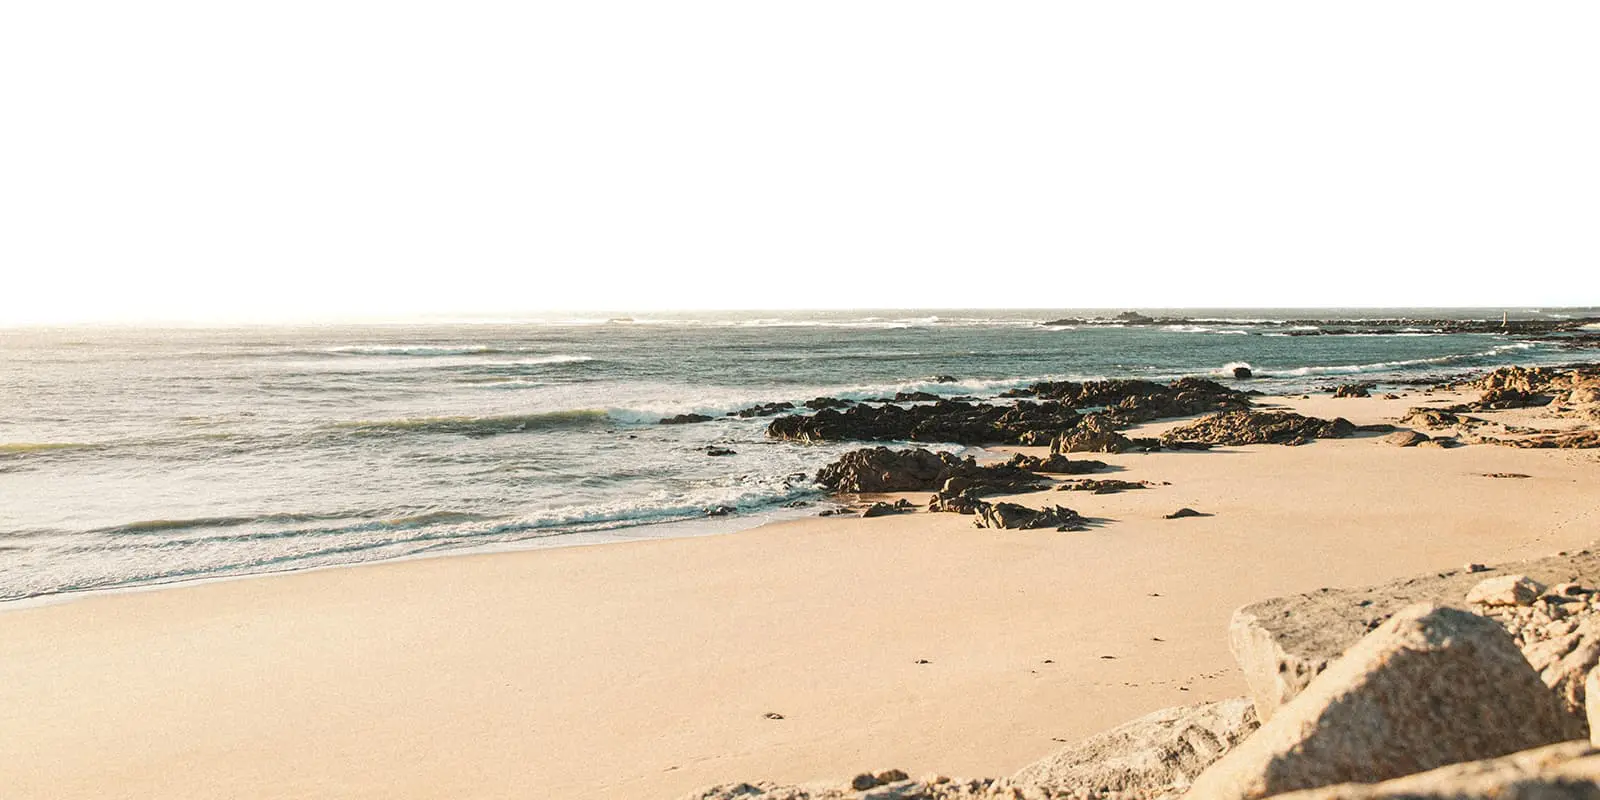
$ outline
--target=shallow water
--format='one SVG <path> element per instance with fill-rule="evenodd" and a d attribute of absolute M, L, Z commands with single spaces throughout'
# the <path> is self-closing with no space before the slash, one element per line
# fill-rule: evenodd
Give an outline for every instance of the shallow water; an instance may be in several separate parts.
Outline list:
<path fill-rule="evenodd" d="M 766 420 L 721 416 L 759 402 L 800 401 L 823 395 L 861 399 L 908 391 L 987 396 L 1043 378 L 1230 376 L 1232 364 L 1249 363 L 1263 392 L 1297 390 L 1331 379 L 1399 380 L 1510 363 L 1553 363 L 1577 360 L 1571 351 L 1482 333 L 1295 337 L 1270 319 L 1373 317 L 1371 311 L 1188 311 L 1198 323 L 1148 327 L 1040 325 L 1073 311 L 734 313 L 327 327 L 158 330 L 132 328 L 0 329 L 0 599 L 389 558 L 473 545 L 576 541 L 575 535 L 702 517 L 706 508 L 725 504 L 749 519 L 816 511 L 783 509 L 787 503 L 822 499 L 806 476 L 849 445 L 804 445 L 766 440 Z M 1407 310 L 1381 316 L 1498 318 L 1499 312 Z M 659 418 L 691 411 L 719 417 L 711 423 L 661 427 Z M 1518 316 L 1587 314 L 1588 310 L 1553 310 Z M 710 445 L 734 449 L 735 456 L 710 457 Z"/>

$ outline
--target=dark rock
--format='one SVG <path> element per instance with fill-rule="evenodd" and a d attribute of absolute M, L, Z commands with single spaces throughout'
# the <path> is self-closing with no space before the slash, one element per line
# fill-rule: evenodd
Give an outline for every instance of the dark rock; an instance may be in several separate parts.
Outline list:
<path fill-rule="evenodd" d="M 1113 319 L 1123 324 L 1144 325 L 1153 324 L 1158 321 L 1156 318 L 1150 317 L 1134 311 L 1125 311 L 1116 315 Z"/>
<path fill-rule="evenodd" d="M 727 416 L 736 416 L 742 418 L 750 418 L 764 416 L 769 416 L 795 409 L 795 404 L 788 402 L 777 402 L 773 403 L 760 404 L 731 413 Z"/>
<path fill-rule="evenodd" d="M 1044 458 L 1019 454 L 1015 455 L 1006 463 L 1010 466 L 1033 472 L 1053 474 L 1086 474 L 1109 469 L 1109 465 L 1102 461 L 1086 459 L 1074 460 L 1056 452 Z"/>
<path fill-rule="evenodd" d="M 856 405 L 846 410 L 824 409 L 813 415 L 780 417 L 768 425 L 768 435 L 777 438 L 803 441 L 896 440 L 952 442 L 967 444 L 992 443 L 1042 444 L 1061 431 L 1073 428 L 1081 417 L 1076 410 L 1057 402 L 1020 402 L 1010 407 L 997 405 L 940 400 L 931 404 L 911 406 L 887 405 L 882 406 Z"/>
<path fill-rule="evenodd" d="M 1213 516 L 1212 514 L 1199 512 L 1191 508 L 1185 507 L 1165 516 L 1166 519 L 1177 519 L 1193 517 L 1206 517 Z"/>
<path fill-rule="evenodd" d="M 705 515 L 709 517 L 715 517 L 726 516 L 735 513 L 736 509 L 730 506 L 712 506 L 705 509 Z"/>
<path fill-rule="evenodd" d="M 936 375 L 931 378 L 932 381 L 938 383 L 953 383 L 957 382 L 957 378 L 949 375 Z"/>
<path fill-rule="evenodd" d="M 1344 438 L 1353 434 L 1356 427 L 1341 417 L 1330 421 L 1289 412 L 1269 412 L 1237 411 L 1217 414 L 1171 430 L 1162 436 L 1163 441 L 1178 441 L 1201 442 L 1229 446 L 1267 443 L 1297 445 L 1319 438 Z"/>
<path fill-rule="evenodd" d="M 1366 398 L 1371 396 L 1369 390 L 1374 384 L 1362 383 L 1357 384 L 1349 384 L 1338 386 L 1333 392 L 1334 398 Z"/>
<path fill-rule="evenodd" d="M 861 512 L 859 516 L 863 518 L 870 518 L 883 516 L 900 513 L 905 509 L 901 507 L 884 502 L 875 502 Z"/>
<path fill-rule="evenodd" d="M 952 480 L 966 481 L 956 492 L 1003 492 L 1026 491 L 1036 488 L 1041 479 L 1031 472 L 1008 465 L 979 466 L 972 458 L 962 459 L 947 453 L 936 453 L 925 449 L 895 450 L 879 447 L 848 452 L 818 472 L 817 482 L 836 492 L 871 493 L 906 491 L 929 491 L 947 487 Z"/>
<path fill-rule="evenodd" d="M 1396 446 L 1403 447 L 1413 447 L 1423 442 L 1429 441 L 1430 437 L 1417 431 L 1406 430 L 1396 432 L 1384 437 L 1384 441 Z"/>
<path fill-rule="evenodd" d="M 1064 531 L 1086 530 L 1086 520 L 1074 510 L 1060 506 L 1035 509 L 1013 503 L 1002 502 L 991 504 L 982 502 L 976 510 L 975 527 L 1001 529 L 1019 529 L 1023 530 L 1049 528 Z"/>
<path fill-rule="evenodd" d="M 705 449 L 706 455 L 716 457 L 736 455 L 736 451 L 726 448 L 712 446 Z"/>
<path fill-rule="evenodd" d="M 1232 371 L 1233 377 L 1237 380 L 1253 379 L 1253 372 L 1249 366 L 1237 366 Z"/>
<path fill-rule="evenodd" d="M 1109 494 L 1123 491 L 1147 488 L 1148 484 L 1142 482 L 1138 482 L 1115 479 L 1084 479 L 1064 483 L 1056 488 L 1061 491 L 1084 491 L 1096 494 Z"/>
<path fill-rule="evenodd" d="M 705 415 L 693 413 L 689 413 L 666 418 L 660 420 L 659 424 L 665 425 L 688 424 L 710 421 L 712 417 Z"/>
<path fill-rule="evenodd" d="M 897 392 L 893 398 L 893 402 L 929 402 L 941 400 L 940 396 L 926 392 L 919 391 L 915 392 Z"/>
<path fill-rule="evenodd" d="M 818 397 L 807 401 L 803 404 L 806 408 L 814 410 L 833 409 L 848 407 L 853 405 L 853 401 L 828 397 Z"/>

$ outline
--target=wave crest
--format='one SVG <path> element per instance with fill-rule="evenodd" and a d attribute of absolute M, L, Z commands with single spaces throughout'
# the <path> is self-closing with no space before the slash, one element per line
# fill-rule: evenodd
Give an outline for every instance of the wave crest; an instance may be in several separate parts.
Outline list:
<path fill-rule="evenodd" d="M 470 436 L 486 436 L 546 429 L 592 427 L 606 424 L 609 419 L 606 411 L 599 409 L 574 409 L 530 414 L 490 416 L 445 416 L 355 421 L 336 423 L 331 427 L 359 435 L 394 435 L 415 433 L 430 434 L 458 434 Z"/>

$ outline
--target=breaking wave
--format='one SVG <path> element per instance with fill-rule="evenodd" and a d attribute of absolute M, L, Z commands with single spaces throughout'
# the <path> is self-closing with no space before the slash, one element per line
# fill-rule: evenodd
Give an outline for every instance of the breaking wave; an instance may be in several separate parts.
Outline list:
<path fill-rule="evenodd" d="M 609 421 L 606 411 L 598 409 L 576 409 L 529 414 L 490 416 L 444 416 L 378 420 L 366 420 L 335 423 L 330 427 L 359 435 L 440 434 L 459 434 L 471 436 L 483 436 L 557 428 L 577 428 L 604 425 Z"/>

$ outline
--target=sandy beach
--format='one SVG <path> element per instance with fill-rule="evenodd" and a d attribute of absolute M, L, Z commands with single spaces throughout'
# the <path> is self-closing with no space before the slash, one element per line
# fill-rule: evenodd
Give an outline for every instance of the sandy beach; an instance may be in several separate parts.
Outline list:
<path fill-rule="evenodd" d="M 1368 435 L 1301 445 L 1096 456 L 1121 468 L 1113 477 L 1165 484 L 1113 495 L 1052 492 L 1017 496 L 1019 503 L 1062 502 L 1095 521 L 1087 533 L 980 530 L 965 515 L 916 513 L 875 519 L 815 518 L 720 536 L 416 560 L 104 595 L 0 611 L 0 791 L 8 798 L 364 797 L 669 798 L 703 785 L 735 779 L 818 780 L 881 767 L 968 776 L 1003 775 L 1059 746 L 1154 709 L 1244 693 L 1224 636 L 1231 610 L 1253 600 L 1328 586 L 1355 586 L 1470 562 L 1502 562 L 1584 547 L 1597 539 L 1595 451 L 1474 446 L 1452 449 L 1396 448 Z M 1396 420 L 1407 408 L 1450 395 L 1393 399 L 1262 399 L 1310 415 L 1369 423 Z M 1164 520 L 1182 506 L 1213 516 Z"/>

